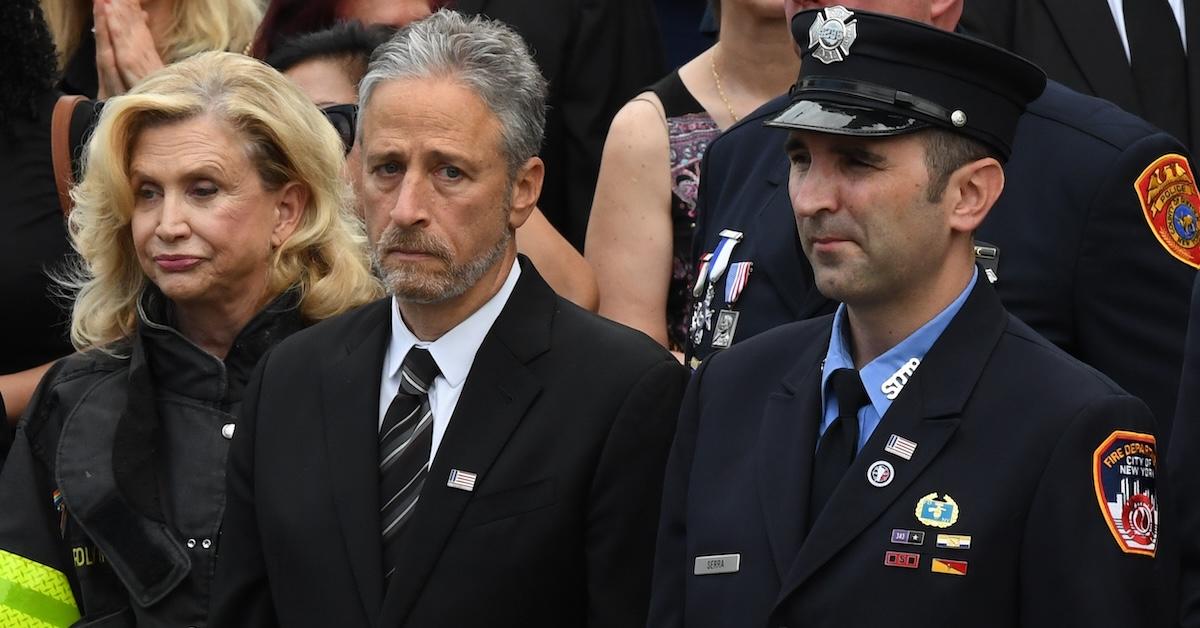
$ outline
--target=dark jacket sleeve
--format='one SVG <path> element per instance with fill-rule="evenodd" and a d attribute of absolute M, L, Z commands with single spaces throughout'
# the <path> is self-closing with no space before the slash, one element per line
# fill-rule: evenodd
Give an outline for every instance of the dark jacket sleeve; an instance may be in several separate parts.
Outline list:
<path fill-rule="evenodd" d="M 1157 239 L 1144 214 L 1134 185 L 1145 169 L 1167 153 L 1188 154 L 1182 145 L 1161 131 L 1138 140 L 1120 152 L 1106 176 L 1094 178 L 1103 183 L 1093 198 L 1079 251 L 1073 297 L 1077 357 L 1115 380 L 1122 388 L 1147 403 L 1159 423 L 1158 434 L 1165 447 L 1170 442 L 1171 420 L 1175 409 L 1194 269 L 1171 255 Z"/>
<path fill-rule="evenodd" d="M 1081 408 L 1060 437 L 1037 485 L 1029 487 L 1034 496 L 1024 524 L 1024 542 L 1020 550 L 1021 626 L 1033 628 L 1062 626 L 1067 618 L 1070 625 L 1103 627 L 1142 626 L 1166 626 L 1174 606 L 1166 604 L 1158 570 L 1171 564 L 1172 554 L 1162 544 L 1162 532 L 1175 527 L 1162 506 L 1166 497 L 1159 463 L 1154 462 L 1142 486 L 1150 485 L 1158 531 L 1157 554 L 1153 556 L 1123 549 L 1118 539 L 1117 523 L 1111 521 L 1107 503 L 1110 493 L 1100 490 L 1097 467 L 1105 467 L 1110 460 L 1103 445 L 1119 431 L 1154 436 L 1154 420 L 1143 402 L 1123 394 L 1106 396 Z M 1067 532 L 1051 535 L 1050 529 Z M 1113 464 L 1127 464 L 1124 457 Z M 1156 453 L 1145 457 L 1157 461 Z"/>
<path fill-rule="evenodd" d="M 15 429 L 5 420 L 0 422 L 0 470 L 4 466 L 9 450 L 12 446 Z M 6 416 L 4 409 L 3 398 L 0 396 L 0 420 Z"/>
<path fill-rule="evenodd" d="M 227 483 L 226 509 L 218 544 L 212 608 L 209 625 L 225 627 L 269 627 L 278 625 L 267 577 L 266 566 L 261 547 L 255 505 L 255 449 L 258 406 L 263 376 L 272 354 L 268 352 L 261 360 L 246 390 L 240 419 L 235 430 L 226 471 Z"/>
<path fill-rule="evenodd" d="M 686 524 L 688 489 L 698 430 L 700 383 L 712 360 L 703 362 L 689 382 L 681 408 L 675 436 L 667 463 L 655 559 L 648 628 L 682 628 L 685 624 L 684 612 L 685 602 L 684 595 L 687 575 L 687 528 Z"/>
<path fill-rule="evenodd" d="M 1167 470 L 1177 497 L 1175 502 L 1179 525 L 1181 569 L 1180 591 L 1181 595 L 1180 619 L 1184 628 L 1200 628 L 1200 274 L 1197 274 L 1192 294 L 1191 317 L 1187 334 L 1185 354 L 1171 444 L 1168 450 Z"/>
<path fill-rule="evenodd" d="M 654 535 L 662 492 L 662 477 L 689 371 L 670 356 L 648 368 L 629 392 L 610 431 L 592 484 L 586 531 L 588 599 L 588 626 L 592 628 L 611 628 L 639 626 L 645 621 L 649 598 L 651 566 L 654 552 Z"/>
<path fill-rule="evenodd" d="M 44 462 L 47 453 L 41 439 L 48 408 L 48 386 L 56 373 L 52 370 L 46 377 L 32 401 L 28 416 L 17 430 L 11 451 L 0 475 L 0 552 L 0 626 L 68 626 L 80 616 L 69 574 L 74 574 L 69 551 L 63 540 L 60 525 L 62 515 L 56 508 L 52 474 Z"/>

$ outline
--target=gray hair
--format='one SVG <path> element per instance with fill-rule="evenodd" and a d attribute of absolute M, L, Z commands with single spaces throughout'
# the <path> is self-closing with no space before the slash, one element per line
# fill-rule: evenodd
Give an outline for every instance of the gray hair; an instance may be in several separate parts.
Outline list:
<path fill-rule="evenodd" d="M 478 17 L 467 18 L 454 11 L 444 9 L 403 28 L 375 51 L 359 88 L 360 109 L 364 111 L 375 89 L 384 81 L 414 78 L 453 78 L 472 88 L 500 122 L 502 142 L 511 175 L 540 150 L 545 126 L 547 85 L 526 43 L 514 30 L 500 22 Z M 359 123 L 361 133 L 362 118 L 360 114 Z"/>

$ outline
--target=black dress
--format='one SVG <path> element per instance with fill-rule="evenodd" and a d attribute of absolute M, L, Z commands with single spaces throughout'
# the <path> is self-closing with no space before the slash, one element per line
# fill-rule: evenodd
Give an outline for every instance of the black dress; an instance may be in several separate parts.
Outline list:
<path fill-rule="evenodd" d="M 688 90 L 676 70 L 649 88 L 663 103 L 668 131 L 671 183 L 671 215 L 673 242 L 672 260 L 673 264 L 667 299 L 667 325 L 669 348 L 681 352 L 687 345 L 691 308 L 691 289 L 697 269 L 691 262 L 691 248 L 696 219 L 696 202 L 698 193 L 701 161 L 708 146 L 721 132 L 717 124 Z"/>
<path fill-rule="evenodd" d="M 68 339 L 68 315 L 66 306 L 51 296 L 51 283 L 47 271 L 61 264 L 71 250 L 55 185 L 51 153 L 51 118 L 58 94 L 49 92 L 38 101 L 35 115 L 11 120 L 7 126 L 0 127 L 0 188 L 5 192 L 5 202 L 0 204 L 0 334 L 0 375 L 16 372 L 37 366 L 71 353 L 72 347 Z M 94 108 L 81 102 L 72 121 L 71 133 L 73 152 L 78 155 L 83 138 L 94 117 Z M 4 460 L 12 435 L 7 422 L 0 420 L 0 465 Z"/>
<path fill-rule="evenodd" d="M 51 116 L 58 94 L 46 94 L 39 103 L 36 116 L 12 120 L 8 127 L 0 130 L 0 188 L 5 191 L 5 202 L 0 205 L 0 293 L 3 297 L 4 324 L 0 326 L 0 374 L 12 373 L 40 365 L 69 353 L 67 305 L 52 297 L 48 271 L 60 266 L 71 250 L 55 184 L 51 153 Z M 71 128 L 73 154 L 78 156 L 83 135 L 92 122 L 93 108 L 82 102 L 76 109 Z"/>

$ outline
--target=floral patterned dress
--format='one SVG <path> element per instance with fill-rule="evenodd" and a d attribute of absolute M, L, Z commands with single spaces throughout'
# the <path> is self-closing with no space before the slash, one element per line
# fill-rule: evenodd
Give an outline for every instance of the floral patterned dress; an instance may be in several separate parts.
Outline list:
<path fill-rule="evenodd" d="M 696 220 L 696 202 L 698 193 L 701 161 L 708 146 L 721 132 L 719 127 L 685 87 L 676 70 L 649 88 L 663 102 L 668 132 L 671 181 L 671 215 L 673 235 L 673 265 L 667 300 L 667 329 L 670 349 L 681 351 L 686 348 L 692 303 L 691 289 L 698 268 L 692 262 L 692 243 Z"/>

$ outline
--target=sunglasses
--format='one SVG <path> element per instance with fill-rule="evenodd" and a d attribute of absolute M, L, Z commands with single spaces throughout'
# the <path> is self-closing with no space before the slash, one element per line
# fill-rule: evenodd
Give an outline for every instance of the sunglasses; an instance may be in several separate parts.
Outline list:
<path fill-rule="evenodd" d="M 322 107 L 321 111 L 334 127 L 343 143 L 345 152 L 349 153 L 355 141 L 355 133 L 358 108 L 357 104 L 339 104 Z"/>

